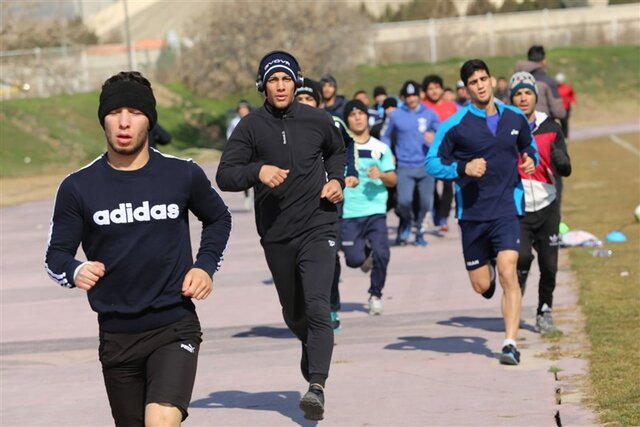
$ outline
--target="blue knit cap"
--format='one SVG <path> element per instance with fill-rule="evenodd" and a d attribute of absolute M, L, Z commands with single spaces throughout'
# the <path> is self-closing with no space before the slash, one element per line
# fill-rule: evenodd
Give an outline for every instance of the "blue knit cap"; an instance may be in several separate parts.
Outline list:
<path fill-rule="evenodd" d="M 289 75 L 296 82 L 299 70 L 297 60 L 289 53 L 282 51 L 275 51 L 266 55 L 262 60 L 259 67 L 258 74 L 261 78 L 262 82 L 266 83 L 271 75 L 277 72 L 284 72 Z"/>

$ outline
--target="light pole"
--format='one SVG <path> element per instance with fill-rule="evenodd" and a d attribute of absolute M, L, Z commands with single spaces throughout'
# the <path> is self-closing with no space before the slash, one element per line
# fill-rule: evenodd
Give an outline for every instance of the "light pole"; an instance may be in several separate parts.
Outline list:
<path fill-rule="evenodd" d="M 123 0 L 124 11 L 125 19 L 125 33 L 127 48 L 128 56 L 128 60 L 129 70 L 132 71 L 134 70 L 134 60 L 130 34 L 129 21 L 128 11 L 127 0 Z"/>

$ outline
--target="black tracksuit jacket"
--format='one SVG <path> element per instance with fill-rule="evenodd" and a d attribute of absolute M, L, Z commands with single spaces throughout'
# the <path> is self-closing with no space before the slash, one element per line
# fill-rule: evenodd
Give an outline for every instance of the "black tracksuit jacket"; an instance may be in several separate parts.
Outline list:
<path fill-rule="evenodd" d="M 284 110 L 276 109 L 267 102 L 240 121 L 226 144 L 216 175 L 217 185 L 224 191 L 240 191 L 253 187 L 255 191 L 255 207 L 257 230 L 264 243 L 287 241 L 315 227 L 336 222 L 338 218 L 336 205 L 319 196 L 327 180 L 336 179 L 344 189 L 345 157 L 345 146 L 339 131 L 330 115 L 323 111 L 295 101 Z M 279 187 L 271 188 L 259 182 L 259 173 L 262 165 L 270 165 L 289 170 L 289 175 Z"/>

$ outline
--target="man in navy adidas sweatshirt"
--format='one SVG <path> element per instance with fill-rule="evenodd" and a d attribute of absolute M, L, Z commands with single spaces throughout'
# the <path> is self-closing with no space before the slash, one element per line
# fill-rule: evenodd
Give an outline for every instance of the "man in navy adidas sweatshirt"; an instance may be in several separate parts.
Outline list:
<path fill-rule="evenodd" d="M 532 175 L 539 160 L 536 145 L 526 118 L 518 108 L 494 102 L 489 69 L 483 61 L 475 59 L 464 63 L 460 70 L 460 75 L 470 95 L 471 104 L 449 118 L 436 132 L 433 144 L 426 157 L 425 164 L 428 173 L 438 179 L 455 180 L 456 196 L 456 214 L 460 226 L 464 257 L 472 287 L 486 298 L 491 298 L 495 289 L 495 270 L 492 263 L 497 262 L 497 268 L 503 290 L 502 307 L 505 325 L 505 335 L 500 363 L 510 365 L 517 365 L 521 359 L 515 342 L 519 326 L 521 309 L 521 293 L 517 278 L 516 265 L 518 259 L 520 226 L 519 217 L 523 215 L 523 189 L 518 170 Z M 523 164 L 517 166 L 521 155 Z"/>
<path fill-rule="evenodd" d="M 90 164 L 66 177 L 57 191 L 44 266 L 50 277 L 64 287 L 86 290 L 91 308 L 98 313 L 100 340 L 99 354 L 107 392 L 116 425 L 178 425 L 186 418 L 195 377 L 201 332 L 193 300 L 206 299 L 212 291 L 212 275 L 220 268 L 231 227 L 231 218 L 227 207 L 212 187 L 203 170 L 192 161 L 164 155 L 148 146 L 148 131 L 157 122 L 156 103 L 149 81 L 137 72 L 122 72 L 106 80 L 102 88 L 98 116 L 107 140 L 107 151 Z M 201 221 L 203 226 L 199 251 L 193 261 L 189 230 L 189 210 Z M 80 243 L 87 258 L 85 263 L 75 257 Z"/>

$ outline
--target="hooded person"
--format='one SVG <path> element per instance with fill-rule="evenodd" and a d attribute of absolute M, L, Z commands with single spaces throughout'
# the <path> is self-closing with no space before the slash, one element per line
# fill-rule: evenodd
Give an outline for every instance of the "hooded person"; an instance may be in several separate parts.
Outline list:
<path fill-rule="evenodd" d="M 337 116 L 342 119 L 344 119 L 343 112 L 346 101 L 345 97 L 337 94 L 338 86 L 337 81 L 333 75 L 329 74 L 325 74 L 320 80 L 322 97 L 323 108 L 333 116 Z"/>
<path fill-rule="evenodd" d="M 535 78 L 538 88 L 538 99 L 536 107 L 536 111 L 541 111 L 555 119 L 563 119 L 566 115 L 566 111 L 564 107 L 562 99 L 559 93 L 556 81 L 546 73 L 545 69 L 546 63 L 546 54 L 543 46 L 539 45 L 530 46 L 527 56 L 527 60 L 521 60 L 516 63 L 514 69 L 515 72 L 522 71 L 528 72 Z"/>

